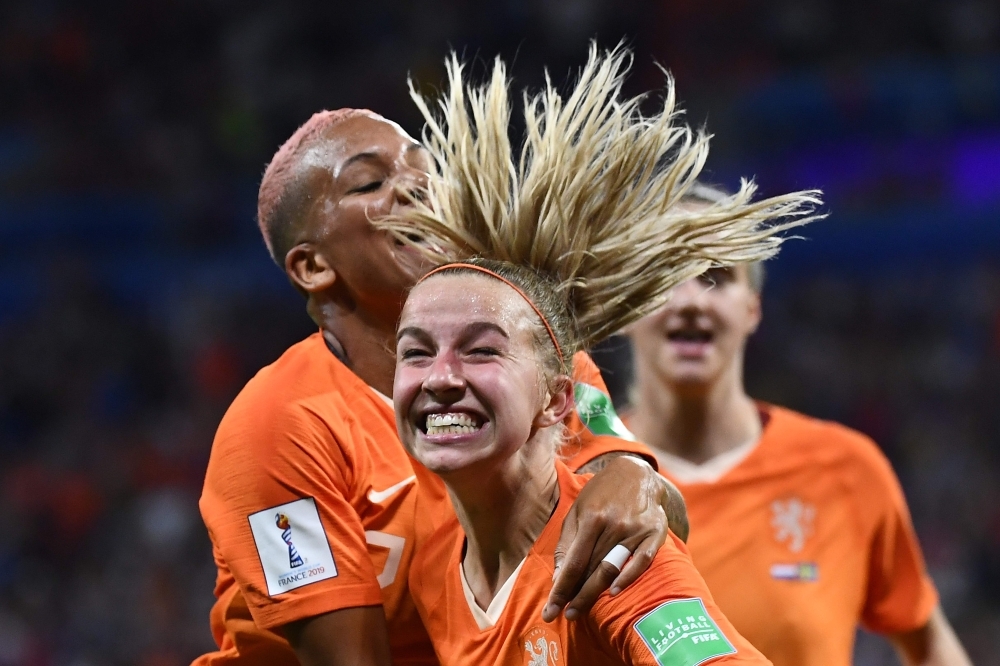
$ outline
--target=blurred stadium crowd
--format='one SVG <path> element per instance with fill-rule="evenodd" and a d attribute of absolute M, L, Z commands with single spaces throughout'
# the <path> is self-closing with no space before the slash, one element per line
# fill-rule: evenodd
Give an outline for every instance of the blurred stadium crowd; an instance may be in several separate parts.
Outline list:
<path fill-rule="evenodd" d="M 582 62 L 586 40 L 596 35 L 607 45 L 628 34 L 637 52 L 633 90 L 655 88 L 662 80 L 652 56 L 674 71 L 691 119 L 717 134 L 711 165 L 717 183 L 755 174 L 766 191 L 815 186 L 826 190 L 833 215 L 775 261 L 765 299 L 765 322 L 750 351 L 749 382 L 753 395 L 852 425 L 876 438 L 896 465 L 946 610 L 976 664 L 1000 663 L 1000 191 L 1000 8 L 986 0 L 861 1 L 740 2 L 563 0 L 462 3 L 447 0 L 287 3 L 97 0 L 86 5 L 33 0 L 0 5 L 0 483 L 0 666 L 182 665 L 211 644 L 207 618 L 215 570 L 196 504 L 214 428 L 230 401 L 250 375 L 312 329 L 296 296 L 267 256 L 254 225 L 256 181 L 275 147 L 316 109 L 364 105 L 419 130 L 404 87 L 407 73 L 424 86 L 440 81 L 442 58 L 450 46 L 483 59 L 502 52 L 523 84 L 536 83 L 545 64 L 557 77 Z M 625 353 L 612 345 L 603 354 L 618 399 L 627 399 Z M 864 638 L 858 648 L 858 664 L 894 663 L 881 643 Z"/>

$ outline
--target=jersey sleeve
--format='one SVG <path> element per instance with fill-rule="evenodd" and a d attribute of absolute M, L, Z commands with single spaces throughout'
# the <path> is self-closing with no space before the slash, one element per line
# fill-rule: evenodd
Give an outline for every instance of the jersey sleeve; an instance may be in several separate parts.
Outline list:
<path fill-rule="evenodd" d="M 651 451 L 644 445 L 638 442 L 616 413 L 606 386 L 596 365 L 587 353 L 578 351 L 573 360 L 575 409 L 566 419 L 566 437 L 560 451 L 568 467 L 575 471 L 604 454 L 616 452 L 630 453 L 642 457 L 656 469 L 658 464 Z"/>
<path fill-rule="evenodd" d="M 603 594 L 588 617 L 590 630 L 598 634 L 602 642 L 625 663 L 641 666 L 696 666 L 703 663 L 720 664 L 751 664 L 762 665 L 771 663 L 739 634 L 716 605 L 704 581 L 695 568 L 682 542 L 671 533 L 670 538 L 658 552 L 651 566 L 638 581 L 615 597 Z"/>
<path fill-rule="evenodd" d="M 230 409 L 215 439 L 200 507 L 214 547 L 234 578 L 258 627 L 268 629 L 342 608 L 381 604 L 381 595 L 359 517 L 348 501 L 351 469 L 343 444 L 327 423 L 301 405 L 288 405 L 270 415 Z"/>
<path fill-rule="evenodd" d="M 915 630 L 925 625 L 938 601 L 937 592 L 927 573 L 923 556 L 912 523 L 904 495 L 897 478 L 890 465 L 872 443 L 871 447 L 876 453 L 872 466 L 874 480 L 866 485 L 869 490 L 866 504 L 869 510 L 877 508 L 877 521 L 871 543 L 866 598 L 861 621 L 867 629 L 878 633 L 889 634 Z"/>

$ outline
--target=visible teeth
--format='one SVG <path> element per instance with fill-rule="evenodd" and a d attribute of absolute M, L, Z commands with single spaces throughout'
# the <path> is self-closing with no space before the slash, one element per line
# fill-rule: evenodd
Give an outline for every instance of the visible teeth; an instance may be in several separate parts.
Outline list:
<path fill-rule="evenodd" d="M 443 414 L 432 414 L 427 416 L 426 423 L 426 431 L 428 435 L 441 434 L 466 434 L 474 432 L 479 429 L 479 424 L 477 419 L 470 415 L 462 413 L 447 413 Z"/>

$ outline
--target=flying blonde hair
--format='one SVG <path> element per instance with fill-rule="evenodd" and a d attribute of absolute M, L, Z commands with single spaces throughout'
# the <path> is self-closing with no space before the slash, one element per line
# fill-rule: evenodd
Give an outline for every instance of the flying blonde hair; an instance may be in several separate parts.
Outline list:
<path fill-rule="evenodd" d="M 410 81 L 410 94 L 426 121 L 423 140 L 437 165 L 424 196 L 412 197 L 413 208 L 400 216 L 375 222 L 440 263 L 479 257 L 525 266 L 547 277 L 566 302 L 576 327 L 574 346 L 587 348 L 659 307 L 671 288 L 713 266 L 767 259 L 776 253 L 787 230 L 815 219 L 814 208 L 821 203 L 819 191 L 804 191 L 752 202 L 756 186 L 745 179 L 736 194 L 696 211 L 677 205 L 696 180 L 707 158 L 709 137 L 678 123 L 673 81 L 668 73 L 661 112 L 647 117 L 640 112 L 641 97 L 625 98 L 621 88 L 632 58 L 623 46 L 601 54 L 594 44 L 574 90 L 564 99 L 548 79 L 541 93 L 523 96 L 526 137 L 516 157 L 508 133 L 511 115 L 506 67 L 498 57 L 486 84 L 478 87 L 463 81 L 464 66 L 453 53 L 446 62 L 449 88 L 437 102 L 438 116 Z"/>

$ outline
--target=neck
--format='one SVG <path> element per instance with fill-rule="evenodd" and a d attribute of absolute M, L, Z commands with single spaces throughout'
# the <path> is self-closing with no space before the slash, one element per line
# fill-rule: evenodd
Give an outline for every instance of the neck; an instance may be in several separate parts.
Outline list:
<path fill-rule="evenodd" d="M 320 326 L 325 340 L 344 358 L 352 371 L 371 387 L 391 398 L 395 366 L 395 324 L 388 325 L 376 319 L 366 316 L 358 309 L 346 309 L 329 300 L 323 303 L 310 302 L 308 309 L 311 316 Z"/>
<path fill-rule="evenodd" d="M 712 384 L 702 387 L 676 387 L 650 369 L 638 368 L 632 426 L 637 437 L 649 446 L 699 464 L 737 447 L 760 435 L 761 427 L 759 415 L 755 404 L 747 395 L 743 387 L 741 366 L 735 364 L 728 373 Z"/>
<path fill-rule="evenodd" d="M 478 604 L 485 609 L 524 558 L 547 524 L 558 502 L 559 491 L 551 444 L 544 441 L 533 447 L 530 441 L 516 454 L 495 469 L 462 470 L 444 477 L 458 518 L 467 538 L 463 566 L 466 578 Z"/>

